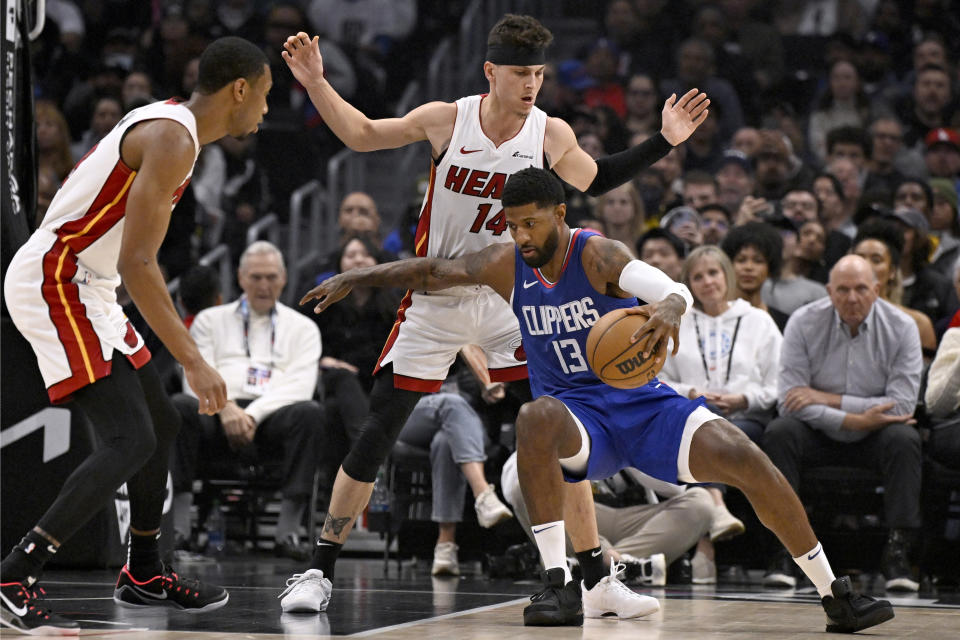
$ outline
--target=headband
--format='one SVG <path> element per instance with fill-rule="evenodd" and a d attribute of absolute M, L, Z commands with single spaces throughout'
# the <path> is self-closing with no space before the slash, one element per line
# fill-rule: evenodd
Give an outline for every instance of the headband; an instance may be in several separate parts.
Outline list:
<path fill-rule="evenodd" d="M 524 66 L 541 65 L 545 64 L 545 48 L 539 48 L 518 46 L 510 44 L 497 44 L 493 45 L 489 45 L 486 54 L 486 60 L 499 65 Z"/>

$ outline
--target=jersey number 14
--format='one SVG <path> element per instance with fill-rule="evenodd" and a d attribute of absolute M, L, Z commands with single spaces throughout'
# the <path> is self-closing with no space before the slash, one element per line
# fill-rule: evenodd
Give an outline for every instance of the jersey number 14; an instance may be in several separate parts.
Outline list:
<path fill-rule="evenodd" d="M 483 203 L 478 206 L 478 214 L 470 229 L 470 233 L 478 233 L 484 228 L 492 232 L 494 236 L 501 236 L 507 228 L 504 210 L 501 209 L 492 217 L 488 221 L 487 219 L 493 206 L 491 203 Z"/>

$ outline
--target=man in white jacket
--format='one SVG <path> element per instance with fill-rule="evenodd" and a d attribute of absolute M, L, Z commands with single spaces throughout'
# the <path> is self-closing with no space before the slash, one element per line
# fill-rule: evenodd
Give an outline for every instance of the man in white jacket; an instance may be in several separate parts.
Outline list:
<path fill-rule="evenodd" d="M 203 310 L 195 316 L 190 331 L 204 359 L 221 374 L 227 386 L 227 404 L 216 416 L 198 415 L 197 400 L 188 385 L 173 399 L 183 419 L 172 467 L 175 493 L 174 519 L 177 536 L 189 540 L 193 480 L 206 466 L 197 462 L 224 455 L 247 461 L 281 458 L 284 472 L 281 509 L 275 535 L 277 554 L 298 557 L 309 553 L 298 548 L 297 530 L 310 496 L 317 462 L 316 445 L 323 417 L 321 407 L 314 401 L 321 351 L 320 333 L 314 322 L 278 301 L 287 279 L 282 253 L 270 242 L 258 241 L 248 246 L 240 258 L 238 280 L 244 293 L 239 300 Z"/>

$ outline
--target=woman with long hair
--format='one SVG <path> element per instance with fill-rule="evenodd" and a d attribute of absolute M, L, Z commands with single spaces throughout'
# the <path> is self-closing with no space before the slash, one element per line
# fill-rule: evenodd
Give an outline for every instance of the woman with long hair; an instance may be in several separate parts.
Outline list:
<path fill-rule="evenodd" d="M 637 241 L 644 231 L 646 215 L 644 204 L 639 192 L 633 184 L 629 182 L 606 193 L 597 198 L 594 211 L 594 217 L 603 223 L 605 234 L 608 238 L 618 240 L 624 243 L 630 251 L 634 250 Z"/>
<path fill-rule="evenodd" d="M 870 112 L 870 104 L 861 82 L 856 66 L 848 60 L 841 59 L 834 62 L 829 71 L 827 87 L 819 99 L 810 117 L 808 129 L 808 137 L 809 147 L 821 162 L 826 158 L 826 136 L 829 131 L 841 126 L 851 126 L 864 127 L 869 120 Z"/>
<path fill-rule="evenodd" d="M 70 172 L 74 164 L 74 160 L 71 150 L 71 135 L 65 118 L 55 104 L 48 100 L 38 100 L 35 105 L 35 114 L 37 145 L 37 166 L 42 170 L 46 168 L 52 170 L 60 181 L 64 180 Z"/>

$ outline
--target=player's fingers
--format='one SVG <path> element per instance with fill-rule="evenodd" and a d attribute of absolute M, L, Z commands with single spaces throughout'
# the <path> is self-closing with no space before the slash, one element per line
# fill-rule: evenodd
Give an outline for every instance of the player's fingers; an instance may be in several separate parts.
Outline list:
<path fill-rule="evenodd" d="M 686 93 L 681 97 L 677 104 L 678 108 L 685 109 L 690 102 L 700 91 L 696 88 L 692 88 Z"/>
<path fill-rule="evenodd" d="M 323 294 L 322 292 L 324 288 L 323 285 L 319 285 L 309 291 L 300 299 L 299 304 L 301 306 L 307 302 L 313 299 L 320 299 Z"/>
<path fill-rule="evenodd" d="M 665 102 L 665 108 L 668 109 L 672 108 L 675 105 L 677 97 L 675 93 L 674 93 L 669 96 Z"/>
<path fill-rule="evenodd" d="M 699 116 L 702 112 L 706 110 L 710 103 L 710 99 L 705 99 L 700 101 L 694 106 L 689 110 L 691 117 L 695 117 Z"/>
<path fill-rule="evenodd" d="M 700 93 L 690 99 L 685 107 L 686 110 L 691 112 L 696 109 L 700 107 L 708 100 L 706 93 Z"/>
<path fill-rule="evenodd" d="M 632 343 L 636 343 L 642 336 L 651 331 L 655 329 L 655 324 L 650 318 L 644 324 L 635 331 L 632 335 L 630 339 Z"/>
<path fill-rule="evenodd" d="M 698 116 L 693 119 L 693 126 L 697 127 L 704 122 L 707 118 L 709 114 L 709 110 L 705 110 Z"/>
<path fill-rule="evenodd" d="M 646 343 L 646 347 L 643 352 L 644 358 L 649 358 L 651 353 L 655 351 L 660 345 L 661 341 L 666 340 L 666 333 L 664 325 L 660 325 L 655 328 L 651 336 Z"/>
<path fill-rule="evenodd" d="M 678 354 L 679 348 L 679 329 L 675 326 L 671 332 L 671 336 L 673 343 L 672 355 L 675 356 Z"/>

